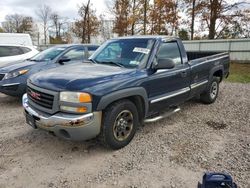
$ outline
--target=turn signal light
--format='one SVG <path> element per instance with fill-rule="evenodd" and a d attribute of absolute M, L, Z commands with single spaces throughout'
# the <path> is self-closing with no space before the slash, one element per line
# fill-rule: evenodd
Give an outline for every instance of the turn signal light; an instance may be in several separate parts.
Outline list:
<path fill-rule="evenodd" d="M 92 101 L 91 96 L 87 93 L 80 93 L 79 96 L 79 102 L 84 103 L 90 103 Z"/>
<path fill-rule="evenodd" d="M 84 113 L 88 111 L 88 108 L 86 107 L 78 107 L 77 110 L 77 112 L 82 113 Z"/>

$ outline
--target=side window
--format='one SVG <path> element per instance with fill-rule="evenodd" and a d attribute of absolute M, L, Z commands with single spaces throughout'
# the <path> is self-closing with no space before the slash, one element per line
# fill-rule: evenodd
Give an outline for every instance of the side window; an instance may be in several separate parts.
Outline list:
<path fill-rule="evenodd" d="M 10 51 L 7 47 L 6 49 L 6 46 L 0 46 L 0 57 L 12 56 L 11 55 Z"/>
<path fill-rule="evenodd" d="M 84 52 L 85 54 L 84 48 L 80 47 L 82 48 L 75 48 L 70 50 L 63 55 L 63 58 L 66 58 L 72 60 L 80 60 L 84 59 Z"/>
<path fill-rule="evenodd" d="M 26 47 L 20 47 L 24 54 L 30 52 L 32 50 Z"/>
<path fill-rule="evenodd" d="M 159 59 L 162 58 L 167 58 L 172 59 L 175 63 L 177 65 L 182 63 L 181 56 L 177 42 L 170 42 L 166 43 L 162 43 L 159 50 L 157 54 L 157 58 Z"/>
<path fill-rule="evenodd" d="M 90 57 L 94 52 L 95 52 L 98 47 L 99 46 L 90 46 L 92 47 L 88 47 L 88 53 Z"/>
<path fill-rule="evenodd" d="M 0 46 L 0 57 L 14 56 L 19 55 L 20 55 L 24 54 L 22 50 L 21 51 L 21 47 L 9 46 Z"/>
<path fill-rule="evenodd" d="M 22 50 L 21 51 L 21 47 L 16 47 L 12 46 L 14 47 L 10 47 L 9 46 L 11 55 L 15 56 L 16 55 L 20 55 L 24 54 Z"/>

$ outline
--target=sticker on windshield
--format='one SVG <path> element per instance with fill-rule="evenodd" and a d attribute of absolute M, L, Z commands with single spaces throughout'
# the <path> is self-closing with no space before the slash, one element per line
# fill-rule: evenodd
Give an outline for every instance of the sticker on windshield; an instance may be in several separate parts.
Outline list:
<path fill-rule="evenodd" d="M 61 51 L 65 50 L 65 48 L 59 48 L 61 47 L 57 48 L 56 49 L 56 50 L 60 50 Z"/>
<path fill-rule="evenodd" d="M 137 65 L 141 62 L 135 61 L 130 61 L 129 64 L 132 65 Z"/>
<path fill-rule="evenodd" d="M 133 50 L 133 52 L 137 52 L 147 54 L 149 54 L 150 50 L 151 49 L 143 48 L 135 47 Z"/>

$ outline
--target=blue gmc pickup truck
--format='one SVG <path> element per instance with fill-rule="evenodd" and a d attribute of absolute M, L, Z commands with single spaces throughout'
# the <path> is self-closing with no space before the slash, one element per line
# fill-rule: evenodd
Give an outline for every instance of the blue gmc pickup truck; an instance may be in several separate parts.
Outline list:
<path fill-rule="evenodd" d="M 229 72 L 229 55 L 226 53 L 212 53 L 186 52 L 181 40 L 177 38 L 165 36 L 132 36 L 112 39 L 103 44 L 90 58 L 88 62 L 80 64 L 64 66 L 35 74 L 28 81 L 27 93 L 23 97 L 23 103 L 27 123 L 33 127 L 45 130 L 64 139 L 80 141 L 98 137 L 103 144 L 113 149 L 118 149 L 124 147 L 132 140 L 139 125 L 149 122 L 154 122 L 178 111 L 180 104 L 194 97 L 199 97 L 201 101 L 207 104 L 213 103 L 217 99 L 219 88 L 219 84 L 223 78 L 228 76 Z"/>

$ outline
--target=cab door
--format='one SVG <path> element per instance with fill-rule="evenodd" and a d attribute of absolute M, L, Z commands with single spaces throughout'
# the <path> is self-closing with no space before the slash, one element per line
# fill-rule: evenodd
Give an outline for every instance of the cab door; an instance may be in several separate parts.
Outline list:
<path fill-rule="evenodd" d="M 175 64 L 175 67 L 171 69 L 167 69 L 155 70 L 151 73 L 150 73 L 148 78 L 147 89 L 150 101 L 150 111 L 158 111 L 165 108 L 170 106 L 177 105 L 183 102 L 189 97 L 190 89 L 189 84 L 190 86 L 190 69 L 188 64 L 182 62 L 180 50 L 177 41 L 173 41 L 169 42 L 162 42 L 157 53 L 153 64 L 157 64 L 157 60 L 160 59 L 168 58 L 173 60 Z"/>

